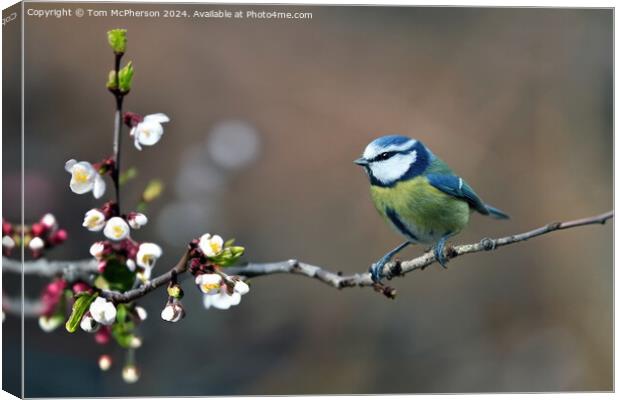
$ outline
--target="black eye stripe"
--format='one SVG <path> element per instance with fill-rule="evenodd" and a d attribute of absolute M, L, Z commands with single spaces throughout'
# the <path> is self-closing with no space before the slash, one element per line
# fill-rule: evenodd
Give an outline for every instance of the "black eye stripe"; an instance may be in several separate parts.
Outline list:
<path fill-rule="evenodd" d="M 392 157 L 397 154 L 403 154 L 408 153 L 405 151 L 388 151 L 390 152 L 385 152 L 381 153 L 373 158 L 371 161 L 381 161 L 386 160 Z"/>

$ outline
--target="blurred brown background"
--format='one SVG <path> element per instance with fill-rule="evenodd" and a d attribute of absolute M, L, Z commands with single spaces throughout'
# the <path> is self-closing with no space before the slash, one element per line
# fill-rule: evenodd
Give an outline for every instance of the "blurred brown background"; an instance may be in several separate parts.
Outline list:
<path fill-rule="evenodd" d="M 247 246 L 247 260 L 270 261 L 295 258 L 348 273 L 359 272 L 402 240 L 378 217 L 370 201 L 366 176 L 352 162 L 372 138 L 392 132 L 419 138 L 469 182 L 484 199 L 513 215 L 508 223 L 474 216 L 469 228 L 454 240 L 460 243 L 519 232 L 554 221 L 588 216 L 612 209 L 612 10 L 380 7 L 173 5 L 133 5 L 133 9 L 312 11 L 312 20 L 253 20 L 98 18 L 25 18 L 25 169 L 26 221 L 33 221 L 50 210 L 69 231 L 71 241 L 49 255 L 56 260 L 88 258 L 88 246 L 100 237 L 81 228 L 83 213 L 98 203 L 89 195 L 72 195 L 63 165 L 68 158 L 97 161 L 111 153 L 114 98 L 103 87 L 113 60 L 104 32 L 122 26 L 130 32 L 127 60 L 133 60 L 137 72 L 125 109 L 145 114 L 163 111 L 172 118 L 159 145 L 137 152 L 124 131 L 123 166 L 137 166 L 140 175 L 123 192 L 124 208 L 134 203 L 147 180 L 159 176 L 167 185 L 165 195 L 149 209 L 150 224 L 135 235 L 138 240 L 159 242 L 165 250 L 155 272 L 162 272 L 175 262 L 187 240 L 213 231 Z M 166 297 L 161 290 L 140 301 L 151 315 L 141 330 L 145 340 L 136 357 L 143 375 L 138 384 L 124 385 L 119 374 L 124 354 L 112 344 L 100 347 L 85 332 L 43 334 L 35 320 L 26 320 L 26 396 L 223 395 L 612 390 L 612 224 L 555 233 L 489 254 L 476 254 L 452 261 L 447 272 L 436 266 L 392 282 L 400 296 L 392 302 L 367 289 L 335 290 L 309 279 L 284 275 L 256 279 L 240 305 L 228 311 L 204 310 L 198 293 L 185 282 L 187 318 L 172 326 L 158 318 Z M 95 361 L 105 351 L 116 357 L 112 372 L 100 372 Z M 19 168 L 5 169 L 3 180 L 18 191 Z M 19 204 L 4 203 L 4 217 L 19 219 Z M 19 143 L 19 132 L 4 131 L 4 147 Z M 37 295 L 43 281 L 27 278 L 26 292 Z M 4 325 L 6 333 L 18 328 L 18 320 L 10 315 Z M 126 6 L 89 3 L 81 7 L 101 10 Z M 29 3 L 26 8 L 59 8 L 57 4 Z M 423 250 L 419 246 L 402 253 L 411 258 Z"/>

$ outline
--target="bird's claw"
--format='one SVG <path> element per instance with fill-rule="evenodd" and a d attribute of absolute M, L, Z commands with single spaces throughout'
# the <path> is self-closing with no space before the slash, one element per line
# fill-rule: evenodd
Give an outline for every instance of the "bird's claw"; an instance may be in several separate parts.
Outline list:
<path fill-rule="evenodd" d="M 383 258 L 372 264 L 369 271 L 371 274 L 371 278 L 374 283 L 380 283 L 380 282 L 383 277 L 383 269 L 385 265 L 388 261 Z"/>
<path fill-rule="evenodd" d="M 435 258 L 440 265 L 445 269 L 447 269 L 446 263 L 448 262 L 448 259 L 445 255 L 445 245 L 447 238 L 448 237 L 442 237 L 434 247 L 434 254 Z"/>

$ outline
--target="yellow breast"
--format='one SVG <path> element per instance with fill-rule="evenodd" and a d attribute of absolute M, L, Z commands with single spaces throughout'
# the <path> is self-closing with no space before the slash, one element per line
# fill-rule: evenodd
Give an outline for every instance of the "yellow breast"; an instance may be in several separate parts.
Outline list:
<path fill-rule="evenodd" d="M 400 182 L 392 187 L 371 186 L 371 195 L 376 208 L 379 212 L 391 225 L 395 225 L 394 215 L 398 216 L 399 221 L 411 232 L 416 236 L 417 241 L 423 243 L 434 242 L 448 233 L 455 234 L 461 231 L 468 223 L 470 211 L 469 206 L 465 201 L 449 195 L 433 187 L 423 175 L 409 180 Z M 400 227 L 394 226 L 399 232 L 405 234 Z M 392 215 L 388 215 L 391 211 Z"/>

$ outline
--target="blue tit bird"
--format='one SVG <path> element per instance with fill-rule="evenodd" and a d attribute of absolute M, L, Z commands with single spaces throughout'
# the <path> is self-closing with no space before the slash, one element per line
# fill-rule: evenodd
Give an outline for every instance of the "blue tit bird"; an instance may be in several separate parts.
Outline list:
<path fill-rule="evenodd" d="M 405 237 L 406 241 L 379 259 L 370 269 L 373 281 L 377 282 L 381 281 L 383 268 L 397 253 L 410 244 L 433 244 L 435 258 L 444 269 L 447 261 L 444 252 L 446 240 L 461 231 L 468 223 L 472 210 L 497 219 L 509 219 L 508 215 L 500 210 L 484 203 L 471 187 L 451 170 L 446 163 L 436 156 L 420 141 L 399 135 L 389 135 L 378 138 L 366 146 L 362 157 L 353 161 L 364 168 L 370 180 L 372 201 L 381 216 L 397 231 Z"/>

